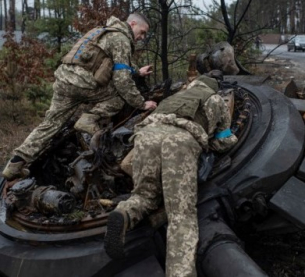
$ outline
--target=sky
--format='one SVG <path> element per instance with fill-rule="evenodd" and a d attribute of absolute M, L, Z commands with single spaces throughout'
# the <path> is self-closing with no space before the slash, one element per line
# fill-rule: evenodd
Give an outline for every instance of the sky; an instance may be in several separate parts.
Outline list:
<path fill-rule="evenodd" d="M 204 10 L 205 4 L 207 7 L 212 4 L 212 0 L 193 0 L 193 3 L 200 8 Z M 16 8 L 19 10 L 21 10 L 22 4 L 22 0 L 16 0 Z M 33 6 L 33 4 L 34 0 L 28 0 L 28 4 L 29 6 Z M 233 2 L 233 0 L 227 0 L 225 1 L 229 4 Z M 220 3 L 220 0 L 217 0 L 218 3 Z"/>
<path fill-rule="evenodd" d="M 204 9 L 206 9 L 203 7 L 207 6 L 208 8 L 210 4 L 211 5 L 213 1 L 211 0 L 193 0 L 193 3 L 199 7 L 199 8 Z M 228 5 L 232 3 L 234 1 L 232 0 L 225 0 L 225 1 L 227 4 Z M 218 0 L 217 1 L 220 5 L 220 0 Z"/>

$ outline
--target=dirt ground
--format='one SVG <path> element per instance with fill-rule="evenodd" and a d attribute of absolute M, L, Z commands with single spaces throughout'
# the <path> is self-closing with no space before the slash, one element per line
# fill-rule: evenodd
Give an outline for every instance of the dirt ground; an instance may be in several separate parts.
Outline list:
<path fill-rule="evenodd" d="M 43 118 L 36 118 L 32 121 L 29 121 L 25 123 L 15 122 L 8 120 L 4 119 L 0 120 L 0 172 L 2 169 L 11 156 L 13 149 L 19 146 L 24 140 L 31 131 Z"/>
<path fill-rule="evenodd" d="M 300 91 L 305 87 L 305 72 L 304 65 L 291 60 L 271 57 L 265 60 L 263 64 L 259 64 L 250 68 L 251 72 L 256 75 L 271 76 L 264 84 L 269 85 L 280 92 L 284 93 L 286 87 L 288 83 L 292 80 L 295 82 Z"/>
<path fill-rule="evenodd" d="M 270 277 L 305 277 L 305 231 L 299 231 L 301 232 L 281 235 L 253 235 L 248 238 L 245 245 L 245 249 L 250 256 Z"/>

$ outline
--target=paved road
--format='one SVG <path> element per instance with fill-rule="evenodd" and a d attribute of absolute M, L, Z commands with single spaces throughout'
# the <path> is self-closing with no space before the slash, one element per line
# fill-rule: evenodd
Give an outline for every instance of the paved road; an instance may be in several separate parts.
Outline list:
<path fill-rule="evenodd" d="M 264 44 L 264 46 L 266 49 L 264 52 L 264 54 L 266 54 L 270 53 L 270 57 L 274 57 L 286 59 L 289 59 L 295 63 L 298 63 L 300 67 L 304 68 L 305 70 L 305 52 L 299 51 L 296 52 L 292 51 L 288 52 L 287 49 L 287 45 L 282 45 L 278 47 L 278 45 L 272 44 Z"/>

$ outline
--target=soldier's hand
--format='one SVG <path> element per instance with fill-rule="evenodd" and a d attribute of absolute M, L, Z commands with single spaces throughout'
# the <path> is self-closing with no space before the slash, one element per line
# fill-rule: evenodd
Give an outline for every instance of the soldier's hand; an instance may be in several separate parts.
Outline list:
<path fill-rule="evenodd" d="M 144 110 L 153 110 L 157 107 L 157 103 L 153 101 L 146 101 L 144 104 Z"/>
<path fill-rule="evenodd" d="M 149 65 L 145 66 L 139 69 L 139 75 L 143 77 L 144 77 L 151 74 L 153 72 L 152 69 L 152 65 Z"/>

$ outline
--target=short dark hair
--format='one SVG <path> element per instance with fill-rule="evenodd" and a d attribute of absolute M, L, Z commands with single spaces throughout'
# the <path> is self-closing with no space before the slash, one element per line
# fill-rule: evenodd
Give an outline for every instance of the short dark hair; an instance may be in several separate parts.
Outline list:
<path fill-rule="evenodd" d="M 148 19 L 144 14 L 140 14 L 140 13 L 135 12 L 133 13 L 132 13 L 128 16 L 127 21 L 128 22 L 130 22 L 134 20 L 141 23 L 146 23 L 150 28 L 150 24 Z"/>

